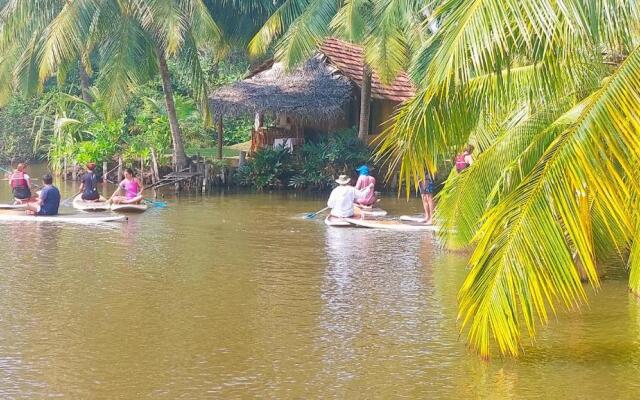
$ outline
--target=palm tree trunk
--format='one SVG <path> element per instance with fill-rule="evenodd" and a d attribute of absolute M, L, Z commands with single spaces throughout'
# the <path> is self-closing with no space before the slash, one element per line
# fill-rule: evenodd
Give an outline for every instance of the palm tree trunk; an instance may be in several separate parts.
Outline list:
<path fill-rule="evenodd" d="M 79 71 L 81 90 L 82 99 L 88 103 L 92 103 L 93 99 L 90 93 L 90 78 L 88 74 L 85 66 L 81 58 L 79 64 Z"/>
<path fill-rule="evenodd" d="M 159 67 L 165 99 L 172 138 L 173 148 L 173 161 L 177 171 L 187 166 L 188 163 L 182 139 L 182 135 L 178 120 L 174 101 L 174 97 L 168 68 L 165 55 L 163 51 L 157 48 L 157 52 L 159 63 Z"/>
<path fill-rule="evenodd" d="M 372 73 L 368 65 L 365 62 L 363 70 L 361 94 L 360 115 L 358 137 L 361 141 L 366 143 L 369 132 L 370 106 L 371 104 L 371 85 Z"/>

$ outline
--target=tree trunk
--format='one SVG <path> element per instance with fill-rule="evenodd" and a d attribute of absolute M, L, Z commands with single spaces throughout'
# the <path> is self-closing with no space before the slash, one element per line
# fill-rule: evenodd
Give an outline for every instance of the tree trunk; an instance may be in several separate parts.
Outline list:
<path fill-rule="evenodd" d="M 159 67 L 166 104 L 173 145 L 173 161 L 177 170 L 181 170 L 182 168 L 186 167 L 188 163 L 182 139 L 182 135 L 178 120 L 174 101 L 174 97 L 168 68 L 164 52 L 157 48 L 157 52 L 159 63 Z"/>
<path fill-rule="evenodd" d="M 218 119 L 217 130 L 217 159 L 222 160 L 223 156 L 223 134 L 224 130 L 223 123 L 221 115 Z"/>
<path fill-rule="evenodd" d="M 90 92 L 90 78 L 88 74 L 82 59 L 79 62 L 79 70 L 81 89 L 82 99 L 88 103 L 92 103 L 93 99 Z"/>
<path fill-rule="evenodd" d="M 363 68 L 363 72 L 361 93 L 360 116 L 358 137 L 361 141 L 366 143 L 369 132 L 370 106 L 371 104 L 371 83 L 372 73 L 368 65 L 365 63 Z"/>

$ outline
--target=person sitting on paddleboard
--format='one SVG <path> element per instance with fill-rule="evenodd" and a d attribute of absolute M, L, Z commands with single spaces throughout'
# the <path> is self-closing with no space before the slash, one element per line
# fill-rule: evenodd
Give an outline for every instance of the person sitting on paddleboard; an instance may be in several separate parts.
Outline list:
<path fill-rule="evenodd" d="M 44 186 L 40 192 L 40 195 L 38 199 L 35 203 L 29 203 L 27 206 L 27 213 L 42 216 L 50 216 L 57 215 L 60 203 L 61 197 L 59 190 L 53 184 L 53 178 L 51 174 L 45 174 L 42 179 Z"/>
<path fill-rule="evenodd" d="M 345 175 L 340 175 L 336 182 L 340 185 L 332 191 L 328 200 L 327 205 L 331 210 L 331 215 L 336 217 L 345 218 L 352 217 L 354 214 L 354 202 L 365 198 L 374 188 L 374 184 L 370 184 L 362 190 L 359 190 L 349 184 L 350 178 Z"/>
<path fill-rule="evenodd" d="M 143 186 L 139 179 L 135 176 L 132 169 L 128 168 L 125 172 L 125 177 L 119 185 L 117 190 L 112 195 L 109 201 L 118 204 L 139 204 L 143 199 L 142 193 L 143 189 Z M 119 195 L 121 192 L 125 196 Z"/>
<path fill-rule="evenodd" d="M 367 165 L 363 165 L 356 169 L 360 174 L 356 183 L 355 188 L 358 190 L 362 190 L 371 185 L 375 188 L 376 180 L 375 178 L 369 175 L 369 169 Z M 366 197 L 356 200 L 357 204 L 365 206 L 373 206 L 377 200 L 375 195 L 375 191 L 373 189 L 369 191 Z"/>
<path fill-rule="evenodd" d="M 419 188 L 422 200 L 425 216 L 424 223 L 430 226 L 433 222 L 433 217 L 435 206 L 434 201 L 435 187 L 435 183 L 433 178 L 427 170 L 424 180 L 419 182 Z"/>
<path fill-rule="evenodd" d="M 95 163 L 89 163 L 86 165 L 87 171 L 83 176 L 81 180 L 80 191 L 82 200 L 91 201 L 97 201 L 101 198 L 97 188 L 98 180 L 94 172 L 96 165 Z"/>
<path fill-rule="evenodd" d="M 19 163 L 16 168 L 14 172 L 10 175 L 9 179 L 9 183 L 12 189 L 13 195 L 17 203 L 23 203 L 27 202 L 31 199 L 32 195 L 31 190 L 31 184 L 30 177 L 25 173 L 26 168 L 23 163 Z"/>
<path fill-rule="evenodd" d="M 459 154 L 455 159 L 455 167 L 458 173 L 461 172 L 467 168 L 474 162 L 472 154 L 473 150 L 474 150 L 474 146 L 469 144 L 464 149 L 463 153 Z"/>

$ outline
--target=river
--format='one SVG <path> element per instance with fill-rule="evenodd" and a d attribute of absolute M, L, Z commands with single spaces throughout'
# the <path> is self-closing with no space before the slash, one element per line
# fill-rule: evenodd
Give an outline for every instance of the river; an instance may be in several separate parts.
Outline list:
<path fill-rule="evenodd" d="M 359 229 L 326 228 L 321 219 L 309 222 L 300 216 L 323 207 L 323 200 L 290 193 L 262 194 L 239 193 L 167 198 L 168 207 L 133 216 L 128 223 L 97 226 L 0 223 L 0 398 L 172 399 L 239 398 L 388 398 L 589 399 L 640 398 L 640 315 L 636 299 L 627 292 L 624 273 L 610 274 L 597 294 L 589 290 L 591 302 L 576 313 L 562 313 L 541 330 L 536 342 L 525 341 L 521 358 L 481 360 L 467 348 L 456 321 L 456 293 L 465 276 L 466 255 L 443 251 L 432 233 L 409 234 Z M 393 214 L 419 211 L 420 203 L 386 197 L 383 204 Z M 62 185 L 63 196 L 74 192 L 71 185 Z M 4 202 L 10 198 L 6 185 L 0 189 Z"/>

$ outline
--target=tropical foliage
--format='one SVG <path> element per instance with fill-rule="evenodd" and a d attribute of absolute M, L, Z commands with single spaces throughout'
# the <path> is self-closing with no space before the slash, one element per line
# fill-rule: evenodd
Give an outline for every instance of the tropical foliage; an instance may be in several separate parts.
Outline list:
<path fill-rule="evenodd" d="M 253 186 L 260 190 L 270 188 L 284 188 L 326 190 L 332 187 L 336 178 L 342 174 L 352 175 L 357 167 L 369 161 L 371 157 L 370 150 L 359 141 L 354 130 L 344 130 L 305 144 L 293 153 L 285 148 L 265 149 L 259 150 L 247 164 L 239 169 L 234 179 L 236 183 L 242 186 Z"/>
<path fill-rule="evenodd" d="M 493 337 L 501 353 L 517 355 L 523 330 L 535 336 L 537 321 L 545 323 L 561 304 L 570 310 L 585 302 L 586 296 L 581 277 L 598 288 L 600 281 L 597 265 L 602 260 L 618 259 L 630 266 L 630 288 L 637 293 L 640 288 L 640 246 L 634 238 L 639 226 L 637 165 L 640 161 L 636 117 L 640 108 L 639 5 L 635 2 L 611 0 L 593 1 L 517 0 L 445 0 L 433 14 L 442 27 L 416 55 L 411 73 L 420 86 L 416 97 L 401 109 L 380 147 L 380 157 L 400 169 L 403 180 L 414 184 L 423 176 L 425 167 L 433 171 L 442 160 L 450 159 L 469 141 L 481 151 L 476 163 L 460 174 L 452 173 L 439 200 L 437 216 L 443 227 L 443 239 L 452 246 L 474 245 L 469 274 L 459 294 L 460 320 L 472 346 L 483 356 L 489 356 Z"/>

